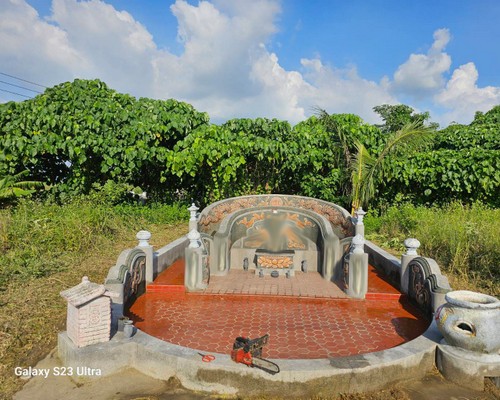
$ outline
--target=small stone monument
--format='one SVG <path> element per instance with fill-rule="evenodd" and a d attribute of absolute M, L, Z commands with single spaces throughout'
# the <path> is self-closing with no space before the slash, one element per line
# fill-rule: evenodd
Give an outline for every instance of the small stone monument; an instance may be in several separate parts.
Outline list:
<path fill-rule="evenodd" d="M 110 297 L 115 297 L 114 293 L 108 291 L 105 286 L 90 282 L 87 276 L 84 276 L 81 283 L 76 286 L 61 292 L 60 295 L 68 302 L 67 313 L 67 335 L 77 347 L 84 347 L 95 343 L 106 342 L 110 340 L 111 317 L 111 302 Z"/>

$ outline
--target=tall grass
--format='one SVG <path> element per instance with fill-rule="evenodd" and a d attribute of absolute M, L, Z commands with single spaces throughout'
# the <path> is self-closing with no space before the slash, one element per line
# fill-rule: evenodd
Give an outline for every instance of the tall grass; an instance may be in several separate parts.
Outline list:
<path fill-rule="evenodd" d="M 86 257 L 94 247 L 108 244 L 130 230 L 139 230 L 150 224 L 165 224 L 188 220 L 187 208 L 179 205 L 155 205 L 144 207 L 134 205 L 114 206 L 97 203 L 90 200 L 80 199 L 63 206 L 47 203 L 23 201 L 14 208 L 0 210 L 0 288 L 13 279 L 46 276 L 68 268 L 82 257 Z"/>
<path fill-rule="evenodd" d="M 383 246 L 389 247 L 397 251 L 404 251 L 403 240 L 408 237 L 416 237 L 421 242 L 420 255 L 433 258 L 437 261 L 444 273 L 448 274 L 454 289 L 470 289 L 483 291 L 498 296 L 500 292 L 500 209 L 492 209 L 480 204 L 465 206 L 459 203 L 453 203 L 443 208 L 416 206 L 411 205 L 391 206 L 382 216 L 367 216 L 366 225 L 367 237 L 379 242 Z"/>
<path fill-rule="evenodd" d="M 154 205 L 142 207 L 135 205 L 113 206 L 91 198 L 80 198 L 62 206 L 44 202 L 22 201 L 16 207 L 0 210 L 0 399 L 9 399 L 25 383 L 14 375 L 14 367 L 33 365 L 55 347 L 58 331 L 64 330 L 65 310 L 66 304 L 58 293 L 79 283 L 83 275 L 88 275 L 92 281 L 101 283 L 122 250 L 136 245 L 135 233 L 141 229 L 149 230 L 153 233 L 152 243 L 156 246 L 166 244 L 187 232 L 188 211 L 185 205 Z"/>

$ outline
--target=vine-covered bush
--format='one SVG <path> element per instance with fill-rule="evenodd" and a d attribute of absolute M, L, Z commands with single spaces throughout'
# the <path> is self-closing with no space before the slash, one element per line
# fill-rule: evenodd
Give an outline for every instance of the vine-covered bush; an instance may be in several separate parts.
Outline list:
<path fill-rule="evenodd" d="M 426 150 L 395 161 L 391 165 L 392 179 L 382 183 L 379 190 L 382 196 L 389 201 L 395 197 L 404 195 L 407 199 L 419 204 L 434 203 L 447 203 L 451 200 L 458 200 L 468 203 L 478 200 L 496 206 L 500 206 L 500 105 L 484 114 L 478 112 L 473 122 L 469 125 L 453 124 L 437 133 L 432 148 Z"/>
<path fill-rule="evenodd" d="M 77 80 L 47 89 L 45 93 L 27 101 L 0 104 L 0 176 L 12 176 L 27 169 L 30 173 L 29 179 L 52 185 L 51 196 L 69 198 L 100 189 L 103 195 L 113 182 L 121 188 L 139 187 L 158 200 L 176 197 L 193 198 L 205 204 L 227 197 L 255 193 L 285 193 L 317 197 L 350 207 L 352 192 L 351 172 L 352 162 L 361 145 L 375 158 L 382 153 L 393 129 L 408 120 L 426 121 L 428 113 L 415 114 L 409 106 L 378 106 L 386 124 L 379 126 L 367 124 L 358 116 L 351 114 L 328 114 L 320 110 L 318 114 L 292 127 L 288 122 L 274 119 L 232 119 L 220 125 L 210 124 L 208 115 L 194 109 L 191 105 L 173 100 L 137 99 L 110 89 L 101 81 Z M 391 203 L 396 199 L 405 199 L 417 203 L 432 203 L 456 200 L 467 202 L 478 200 L 495 205 L 500 205 L 500 105 L 485 113 L 478 113 L 470 125 L 452 125 L 436 133 L 432 143 L 418 151 L 390 155 L 384 164 L 384 171 L 375 183 L 375 205 Z M 125 196 L 111 196 L 114 203 Z"/>
<path fill-rule="evenodd" d="M 154 192 L 165 190 L 165 184 L 170 178 L 165 167 L 167 151 L 194 129 L 208 124 L 208 115 L 195 110 L 191 105 L 173 100 L 162 101 L 142 98 L 138 100 L 131 96 L 115 92 L 99 81 L 76 80 L 72 83 L 64 83 L 50 89 L 33 99 L 18 103 L 12 102 L 0 105 L 0 174 L 10 175 L 28 169 L 34 179 L 57 185 L 59 191 L 77 194 L 88 192 L 95 183 L 103 184 L 109 180 L 121 180 Z"/>

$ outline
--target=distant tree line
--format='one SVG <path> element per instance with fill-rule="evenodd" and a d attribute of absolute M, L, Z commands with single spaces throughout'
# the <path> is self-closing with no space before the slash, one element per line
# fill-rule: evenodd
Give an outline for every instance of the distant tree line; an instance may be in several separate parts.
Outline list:
<path fill-rule="evenodd" d="M 125 188 L 140 188 L 156 201 L 168 201 L 193 198 L 205 204 L 227 197 L 254 193 L 284 193 L 311 196 L 339 203 L 347 207 L 362 205 L 378 206 L 404 200 L 419 204 L 445 203 L 455 199 L 468 203 L 478 200 L 493 206 L 500 206 L 500 105 L 485 113 L 477 113 L 470 125 L 453 124 L 442 130 L 429 122 L 429 113 L 416 113 L 407 105 L 383 105 L 373 108 L 385 122 L 381 125 L 366 124 L 359 116 L 351 114 L 330 114 L 318 108 L 316 115 L 292 127 L 288 122 L 264 118 L 231 120 L 219 125 L 211 124 L 208 115 L 194 109 L 191 105 L 174 100 L 137 99 L 110 89 L 100 80 L 77 80 L 55 86 L 35 98 L 21 102 L 0 104 L 0 179 L 25 174 L 28 181 L 39 181 L 51 187 L 43 195 L 60 199 L 92 193 L 126 192 Z"/>

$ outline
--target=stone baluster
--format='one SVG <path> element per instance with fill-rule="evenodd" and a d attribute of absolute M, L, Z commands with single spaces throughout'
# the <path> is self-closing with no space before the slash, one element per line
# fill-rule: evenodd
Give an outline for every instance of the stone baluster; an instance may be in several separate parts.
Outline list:
<path fill-rule="evenodd" d="M 189 226 L 189 230 L 190 232 L 193 230 L 197 230 L 198 226 L 197 227 L 198 217 L 198 212 L 199 208 L 196 206 L 194 202 L 193 202 L 191 206 L 187 209 L 190 213 Z"/>
<path fill-rule="evenodd" d="M 356 234 L 352 241 L 351 253 L 349 254 L 348 269 L 348 278 L 346 294 L 351 297 L 364 299 L 367 292 L 368 284 L 368 255 L 364 251 L 365 240 L 361 234 Z"/>
<path fill-rule="evenodd" d="M 363 207 L 359 207 L 355 212 L 355 235 L 360 235 L 364 237 L 364 225 L 363 221 L 364 217 L 367 213 L 361 208 Z"/>
<path fill-rule="evenodd" d="M 139 248 L 145 253 L 146 257 L 145 273 L 145 277 L 146 283 L 152 283 L 154 279 L 154 251 L 153 247 L 149 243 L 151 236 L 152 236 L 150 232 L 145 230 L 141 230 L 136 234 L 136 238 L 137 238 L 139 242 L 137 246 Z"/>
<path fill-rule="evenodd" d="M 188 238 L 190 242 L 189 244 L 189 248 L 199 248 L 201 245 L 201 241 L 200 243 L 201 236 L 199 232 L 195 229 L 193 229 L 188 233 L 187 238 Z"/>
<path fill-rule="evenodd" d="M 189 291 L 194 291 L 204 289 L 203 280 L 203 251 L 200 234 L 195 228 L 190 231 L 187 236 L 189 240 L 189 244 L 185 251 L 185 277 L 184 281 L 186 289 Z"/>
<path fill-rule="evenodd" d="M 417 250 L 420 246 L 420 242 L 414 238 L 408 238 L 403 242 L 406 248 L 406 252 L 402 255 L 401 260 L 400 288 L 402 293 L 408 293 L 409 281 L 409 272 L 407 267 L 411 260 L 419 256 Z"/>

